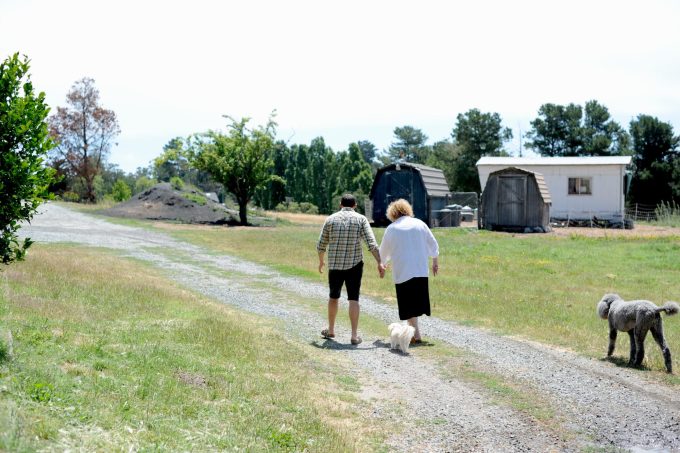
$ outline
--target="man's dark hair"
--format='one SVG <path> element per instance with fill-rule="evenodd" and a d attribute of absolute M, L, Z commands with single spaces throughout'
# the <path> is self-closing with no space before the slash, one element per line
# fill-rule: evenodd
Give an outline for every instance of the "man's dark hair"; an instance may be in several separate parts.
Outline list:
<path fill-rule="evenodd" d="M 341 202 L 341 206 L 344 207 L 353 207 L 356 205 L 356 201 L 355 197 L 351 194 L 344 194 L 342 197 Z"/>

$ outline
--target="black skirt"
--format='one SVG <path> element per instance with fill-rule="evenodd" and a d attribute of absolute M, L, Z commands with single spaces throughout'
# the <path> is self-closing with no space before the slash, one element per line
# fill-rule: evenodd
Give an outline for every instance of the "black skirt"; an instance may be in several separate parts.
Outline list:
<path fill-rule="evenodd" d="M 428 277 L 415 277 L 402 283 L 395 285 L 400 320 L 405 320 L 423 315 L 431 316 L 429 296 Z"/>

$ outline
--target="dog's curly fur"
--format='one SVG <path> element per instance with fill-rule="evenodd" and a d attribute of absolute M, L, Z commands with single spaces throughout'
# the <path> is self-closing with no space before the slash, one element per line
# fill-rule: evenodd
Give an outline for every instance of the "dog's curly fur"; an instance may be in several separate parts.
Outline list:
<path fill-rule="evenodd" d="M 660 313 L 664 312 L 668 315 L 673 315 L 680 312 L 680 306 L 675 302 L 670 301 L 659 307 L 647 300 L 624 301 L 618 294 L 605 294 L 597 305 L 597 315 L 603 319 L 608 319 L 610 330 L 609 340 L 608 357 L 613 354 L 618 331 L 628 332 L 630 339 L 630 352 L 629 365 L 640 366 L 644 357 L 644 341 L 647 334 L 650 330 L 653 337 L 661 349 L 667 371 L 672 374 L 671 353 L 665 341 Z"/>

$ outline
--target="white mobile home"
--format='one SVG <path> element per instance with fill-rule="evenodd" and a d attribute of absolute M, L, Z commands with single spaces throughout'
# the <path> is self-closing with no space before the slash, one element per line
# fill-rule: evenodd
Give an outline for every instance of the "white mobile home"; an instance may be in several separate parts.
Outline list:
<path fill-rule="evenodd" d="M 483 157 L 476 163 L 483 191 L 490 173 L 509 167 L 515 167 L 542 174 L 547 185 L 552 199 L 551 219 L 589 220 L 595 218 L 623 223 L 625 211 L 625 197 L 627 186 L 627 168 L 631 161 L 631 156 L 608 156 L 606 157 Z"/>

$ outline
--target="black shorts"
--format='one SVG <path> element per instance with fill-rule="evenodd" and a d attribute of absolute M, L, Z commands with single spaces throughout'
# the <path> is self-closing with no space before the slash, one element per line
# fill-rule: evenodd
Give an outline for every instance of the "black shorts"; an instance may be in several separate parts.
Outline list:
<path fill-rule="evenodd" d="M 347 292 L 347 296 L 348 300 L 358 301 L 359 297 L 363 270 L 363 262 L 361 262 L 350 269 L 342 270 L 329 270 L 328 274 L 329 288 L 330 286 L 329 298 L 334 299 L 340 298 L 342 286 L 345 284 Z"/>

